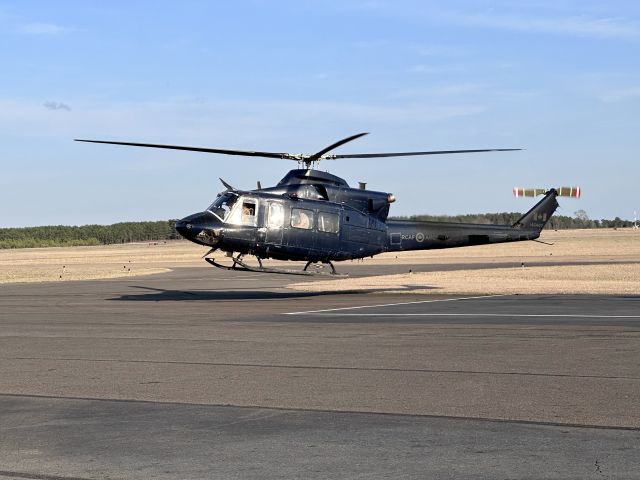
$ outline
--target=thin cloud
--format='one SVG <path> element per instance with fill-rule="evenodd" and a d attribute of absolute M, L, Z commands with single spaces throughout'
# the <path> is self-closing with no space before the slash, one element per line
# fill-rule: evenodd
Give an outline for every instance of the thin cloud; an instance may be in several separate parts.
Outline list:
<path fill-rule="evenodd" d="M 617 17 L 592 18 L 585 16 L 553 17 L 541 17 L 533 15 L 470 14 L 458 12 L 442 12 L 443 19 L 456 23 L 469 26 L 540 33 L 549 33 L 590 37 L 609 38 L 640 38 L 640 24 Z"/>
<path fill-rule="evenodd" d="M 326 80 L 333 76 L 332 75 L 330 72 L 318 72 L 311 75 L 311 78 L 315 80 Z"/>
<path fill-rule="evenodd" d="M 481 94 L 489 90 L 492 86 L 488 85 L 475 83 L 458 83 L 458 84 L 436 85 L 438 86 L 425 87 L 414 89 L 405 89 L 393 93 L 390 97 L 395 99 L 404 98 L 433 97 L 436 98 L 447 96 L 457 97 L 470 94 Z"/>
<path fill-rule="evenodd" d="M 453 7 L 438 7 L 436 2 L 409 2 L 414 8 L 399 8 L 398 3 L 378 1 L 359 3 L 360 9 L 375 11 L 386 16 L 405 17 L 410 15 L 413 21 L 419 17 L 431 24 L 441 25 L 445 24 L 503 30 L 599 38 L 640 39 L 640 22 L 635 18 L 629 16 L 627 7 L 623 15 L 602 13 L 602 8 L 594 8 L 584 2 L 537 1 L 517 2 L 489 2 L 492 8 L 473 11 L 470 7 L 487 4 L 487 2 L 463 2 L 465 9 Z M 441 54 L 440 49 L 425 48 L 423 55 Z"/>
<path fill-rule="evenodd" d="M 49 23 L 28 23 L 30 24 L 25 24 L 19 27 L 18 30 L 21 33 L 33 35 L 55 35 L 63 33 L 70 31 L 70 29 L 55 24 Z"/>
<path fill-rule="evenodd" d="M 58 111 L 60 110 L 67 111 L 71 111 L 71 109 L 67 104 L 60 102 L 50 101 L 46 101 L 43 105 L 46 109 L 54 111 Z"/>
<path fill-rule="evenodd" d="M 425 57 L 441 57 L 464 56 L 469 53 L 469 47 L 457 45 L 444 45 L 432 44 L 428 45 L 422 44 L 416 44 L 411 47 L 412 50 L 419 55 Z"/>
<path fill-rule="evenodd" d="M 600 99 L 605 102 L 611 103 L 628 100 L 636 99 L 640 98 L 640 86 L 631 86 L 633 87 L 623 88 L 608 91 L 601 95 L 600 94 Z"/>
<path fill-rule="evenodd" d="M 456 101 L 446 102 L 421 99 L 404 102 L 365 104 L 345 102 L 301 101 L 250 101 L 211 100 L 198 104 L 170 100 L 156 103 L 84 103 L 82 108 L 65 122 L 54 122 L 46 110 L 52 108 L 60 112 L 60 102 L 47 102 L 48 106 L 0 98 L 0 131 L 19 134 L 29 129 L 42 131 L 44 135 L 76 137 L 83 135 L 106 135 L 115 138 L 125 138 L 135 133 L 135 138 L 161 139 L 173 138 L 177 141 L 194 142 L 229 142 L 230 138 L 254 142 L 264 139 L 270 141 L 281 136 L 292 137 L 292 128 L 302 131 L 310 126 L 344 124 L 378 129 L 382 131 L 392 125 L 400 123 L 418 125 L 434 124 L 454 118 L 476 116 L 487 110 L 486 106 L 478 102 Z"/>
<path fill-rule="evenodd" d="M 368 40 L 360 40 L 352 43 L 351 45 L 356 48 L 363 49 L 377 49 L 390 46 L 391 42 L 386 39 L 372 39 Z"/>
<path fill-rule="evenodd" d="M 410 66 L 407 70 L 408 73 L 425 74 L 440 74 L 445 73 L 460 72 L 465 71 L 465 67 L 461 65 L 429 65 L 419 64 Z"/>

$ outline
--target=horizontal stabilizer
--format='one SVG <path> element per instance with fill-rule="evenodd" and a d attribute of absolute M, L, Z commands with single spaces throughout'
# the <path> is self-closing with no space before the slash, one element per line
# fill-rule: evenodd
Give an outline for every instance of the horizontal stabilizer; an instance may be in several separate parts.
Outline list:
<path fill-rule="evenodd" d="M 546 194 L 549 190 L 542 188 L 528 188 L 514 187 L 513 192 L 515 197 L 534 197 L 540 195 Z M 570 197 L 579 198 L 581 195 L 581 187 L 559 187 L 555 189 L 556 192 L 556 196 L 566 197 Z"/>

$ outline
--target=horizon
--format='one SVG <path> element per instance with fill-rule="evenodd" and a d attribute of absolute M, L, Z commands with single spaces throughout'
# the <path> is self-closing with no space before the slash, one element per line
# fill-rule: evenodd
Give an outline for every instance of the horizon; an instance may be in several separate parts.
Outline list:
<path fill-rule="evenodd" d="M 55 227 L 77 227 L 100 226 L 107 227 L 119 224 L 130 223 L 176 222 L 180 219 L 164 219 L 134 220 L 117 221 L 110 223 L 96 223 L 74 224 L 50 224 L 23 226 L 1 226 L 0 230 Z M 389 215 L 389 220 L 398 219 L 410 219 L 414 217 L 449 217 L 453 218 L 467 216 L 486 216 L 506 214 L 512 214 L 523 215 L 525 211 L 499 211 L 495 212 L 447 214 L 441 214 L 421 213 L 405 215 Z M 588 221 L 600 222 L 604 221 L 611 222 L 619 220 L 628 223 L 634 223 L 634 218 L 625 218 L 621 217 L 607 218 L 593 218 L 589 217 Z M 566 215 L 554 214 L 552 218 L 565 217 L 580 220 L 576 215 Z"/>

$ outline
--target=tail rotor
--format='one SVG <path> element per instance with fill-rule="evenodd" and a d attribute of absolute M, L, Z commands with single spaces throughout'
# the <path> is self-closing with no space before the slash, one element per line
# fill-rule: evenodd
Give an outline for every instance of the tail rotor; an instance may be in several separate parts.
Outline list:
<path fill-rule="evenodd" d="M 556 196 L 565 197 L 580 198 L 581 194 L 581 187 L 560 187 L 552 189 L 538 188 L 530 188 L 514 187 L 513 192 L 515 197 L 534 197 L 545 194 L 553 190 L 556 192 Z"/>

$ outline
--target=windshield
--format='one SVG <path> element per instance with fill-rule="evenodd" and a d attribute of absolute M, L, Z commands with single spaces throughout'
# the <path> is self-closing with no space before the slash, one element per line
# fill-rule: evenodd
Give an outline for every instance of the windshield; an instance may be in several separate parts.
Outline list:
<path fill-rule="evenodd" d="M 224 221 L 225 221 L 231 210 L 231 209 L 238 199 L 237 195 L 231 192 L 226 192 L 218 196 L 218 197 L 207 209 L 216 215 Z"/>

